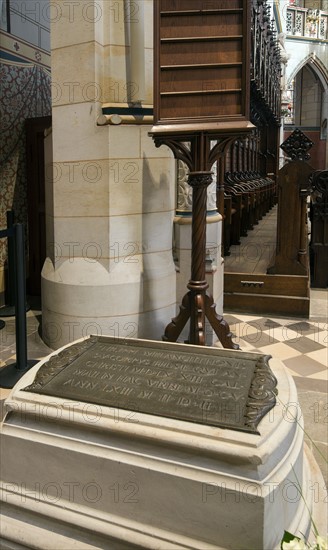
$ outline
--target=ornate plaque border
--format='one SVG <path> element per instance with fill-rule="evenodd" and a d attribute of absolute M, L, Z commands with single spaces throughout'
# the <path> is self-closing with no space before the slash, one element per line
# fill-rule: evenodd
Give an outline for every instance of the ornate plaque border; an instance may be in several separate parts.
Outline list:
<path fill-rule="evenodd" d="M 247 397 L 244 419 L 244 428 L 236 427 L 222 423 L 219 427 L 230 429 L 237 431 L 246 431 L 260 435 L 256 427 L 264 417 L 276 404 L 277 386 L 277 380 L 270 368 L 269 363 L 270 355 L 260 355 L 255 363 L 254 371 Z M 33 382 L 22 390 L 22 391 L 46 394 L 44 389 L 47 384 L 85 352 L 97 344 L 97 342 L 105 342 L 109 340 L 105 337 L 92 336 L 81 342 L 74 344 L 49 358 L 40 368 L 37 373 Z M 155 411 L 154 409 L 153 416 L 164 416 L 167 418 L 178 419 L 174 416 L 164 415 Z M 110 342 L 120 343 L 120 339 L 110 339 Z M 211 423 L 194 421 L 207 425 L 212 425 Z M 178 418 L 179 420 L 192 421 L 187 419 Z M 151 414 L 140 410 L 142 414 Z M 126 345 L 128 340 L 123 340 Z M 133 339 L 130 344 L 134 344 Z M 244 353 L 239 351 L 235 353 Z"/>

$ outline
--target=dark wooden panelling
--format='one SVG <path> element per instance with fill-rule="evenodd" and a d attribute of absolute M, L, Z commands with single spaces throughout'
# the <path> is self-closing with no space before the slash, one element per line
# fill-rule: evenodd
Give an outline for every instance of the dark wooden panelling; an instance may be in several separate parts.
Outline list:
<path fill-rule="evenodd" d="M 241 113 L 241 102 L 240 93 L 236 92 L 225 94 L 216 93 L 212 94 L 208 93 L 205 93 L 175 96 L 163 96 L 161 100 L 162 108 L 162 116 L 163 120 L 170 117 L 173 112 L 179 112 L 179 117 L 193 117 L 197 118 L 204 117 L 211 117 L 211 116 L 215 108 L 217 114 L 222 116 L 237 115 Z"/>
<path fill-rule="evenodd" d="M 187 41 L 178 43 L 173 41 L 167 42 L 161 44 L 161 67 L 169 65 L 187 65 L 211 63 L 213 64 L 242 62 L 241 41 L 241 37 L 231 37 L 228 41 L 220 40 L 208 40 L 197 43 L 197 49 L 195 44 Z"/>
<path fill-rule="evenodd" d="M 187 38 L 212 37 L 230 35 L 242 35 L 242 9 L 237 12 L 227 13 L 225 12 L 214 14 L 181 15 L 177 16 L 176 14 L 168 16 L 163 16 L 161 22 L 161 31 L 160 35 L 161 39 L 168 38 Z"/>
<path fill-rule="evenodd" d="M 162 92 L 172 92 L 196 90 L 210 91 L 211 90 L 219 90 L 223 92 L 230 89 L 241 89 L 241 67 L 238 65 L 234 66 L 228 65 L 223 67 L 217 66 L 218 67 L 195 66 L 191 68 L 186 68 L 183 81 L 180 80 L 181 68 L 165 70 L 162 71 Z M 216 69 L 215 73 L 212 68 Z"/>

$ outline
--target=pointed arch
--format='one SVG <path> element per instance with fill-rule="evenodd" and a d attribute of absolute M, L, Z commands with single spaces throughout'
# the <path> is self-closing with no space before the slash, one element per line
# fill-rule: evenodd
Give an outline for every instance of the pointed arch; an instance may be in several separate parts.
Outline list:
<path fill-rule="evenodd" d="M 308 64 L 319 79 L 324 91 L 328 93 L 328 70 L 321 60 L 316 56 L 314 52 L 305 57 L 295 68 L 292 73 L 289 77 L 288 82 L 288 86 L 294 80 L 296 76 L 303 67 Z"/>

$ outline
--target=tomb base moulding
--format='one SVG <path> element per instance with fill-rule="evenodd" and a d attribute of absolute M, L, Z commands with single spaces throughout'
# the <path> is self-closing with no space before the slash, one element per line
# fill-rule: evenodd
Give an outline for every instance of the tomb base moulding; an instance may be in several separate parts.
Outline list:
<path fill-rule="evenodd" d="M 302 420 L 299 413 L 295 385 L 281 362 L 256 353 L 249 353 L 173 343 L 105 338 L 90 338 L 67 347 L 43 360 L 23 377 L 6 400 L 6 416 L 3 423 L 1 449 L 2 548 L 85 549 L 97 548 L 202 549 L 278 549 L 284 530 L 308 535 L 311 527 L 310 512 L 319 529 L 325 530 L 323 496 L 319 493 L 325 484 L 312 456 L 303 446 Z M 212 411 L 205 393 L 210 387 L 221 402 L 230 391 L 228 406 L 223 412 Z M 253 370 L 245 409 L 243 388 L 250 364 Z M 205 407 L 196 410 L 201 400 L 209 404 Z M 148 384 L 148 397 L 153 390 L 155 398 L 148 399 L 145 392 Z M 279 396 L 274 406 L 276 380 Z M 119 357 L 125 357 L 125 362 L 119 365 Z M 319 489 L 314 496 L 313 484 Z M 302 497 L 296 487 L 300 483 Z"/>

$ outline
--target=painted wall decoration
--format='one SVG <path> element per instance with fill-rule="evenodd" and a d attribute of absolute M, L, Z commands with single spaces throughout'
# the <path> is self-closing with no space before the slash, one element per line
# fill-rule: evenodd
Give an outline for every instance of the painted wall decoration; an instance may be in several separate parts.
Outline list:
<path fill-rule="evenodd" d="M 5 33 L 1 33 L 0 70 L 0 208 L 0 228 L 6 228 L 6 210 L 13 210 L 17 222 L 27 224 L 26 179 L 26 162 L 25 119 L 35 117 L 51 115 L 51 91 L 50 56 L 43 51 L 39 51 L 25 43 Z M 7 257 L 7 244 L 6 239 L 0 239 L 0 268 L 5 265 Z"/>

